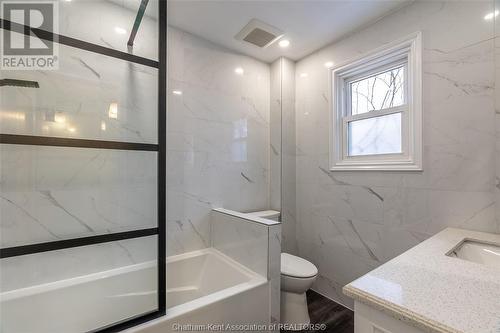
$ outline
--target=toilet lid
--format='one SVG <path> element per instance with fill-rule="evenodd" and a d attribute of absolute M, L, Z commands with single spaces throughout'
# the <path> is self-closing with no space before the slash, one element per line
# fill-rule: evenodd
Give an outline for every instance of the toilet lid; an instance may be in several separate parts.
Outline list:
<path fill-rule="evenodd" d="M 312 277 L 317 275 L 318 271 L 315 265 L 308 261 L 302 258 L 286 253 L 281 253 L 281 274 L 293 277 L 304 278 Z"/>

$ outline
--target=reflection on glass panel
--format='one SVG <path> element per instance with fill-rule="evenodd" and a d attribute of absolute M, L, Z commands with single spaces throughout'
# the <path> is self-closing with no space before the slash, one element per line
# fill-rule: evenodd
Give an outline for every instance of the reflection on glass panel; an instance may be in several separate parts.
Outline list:
<path fill-rule="evenodd" d="M 349 122 L 348 127 L 348 152 L 349 156 L 402 153 L 401 118 L 401 112 L 388 115 Z"/>
<path fill-rule="evenodd" d="M 4 333 L 34 332 L 39 333 L 70 332 L 86 332 L 152 311 L 157 310 L 157 236 L 146 237 L 53 251 L 2 259 L 0 263 L 0 331 Z"/>
<path fill-rule="evenodd" d="M 0 247 L 8 247 L 99 234 L 155 227 L 157 223 L 157 153 L 146 151 L 126 151 L 103 149 L 94 149 L 0 144 Z"/>
<path fill-rule="evenodd" d="M 351 83 L 351 111 L 352 115 L 360 114 L 376 110 L 399 106 L 405 104 L 405 91 L 404 87 L 405 71 L 405 66 L 400 66 L 379 74 Z"/>
<path fill-rule="evenodd" d="M 157 69 L 124 61 L 62 45 L 59 45 L 59 70 L 9 70 L 0 72 L 0 79 L 10 79 L 37 82 L 38 88 L 14 84 L 5 86 L 0 89 L 0 133 L 32 135 L 146 143 L 157 143 Z"/>

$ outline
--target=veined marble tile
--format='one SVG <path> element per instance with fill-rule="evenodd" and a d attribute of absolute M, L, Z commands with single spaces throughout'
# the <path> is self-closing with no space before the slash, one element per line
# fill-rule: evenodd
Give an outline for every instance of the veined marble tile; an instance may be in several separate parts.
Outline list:
<path fill-rule="evenodd" d="M 495 213 L 497 228 L 497 233 L 500 233 L 500 20 L 495 17 L 494 31 L 495 37 L 494 41 L 495 45 L 495 135 L 496 139 L 495 144 L 495 184 L 494 192 L 495 198 Z M 494 0 L 494 7 L 495 11 L 500 10 L 500 0 Z"/>
<path fill-rule="evenodd" d="M 268 226 L 268 278 L 270 282 L 270 318 L 271 324 L 275 323 L 276 324 L 280 323 L 280 305 L 281 283 L 281 257 L 282 239 L 281 234 L 282 230 L 281 228 L 282 224 L 280 225 Z"/>
<path fill-rule="evenodd" d="M 296 91 L 295 86 L 295 62 L 285 58 L 282 58 L 282 98 L 281 102 L 282 106 L 282 156 L 281 199 L 282 203 L 281 208 L 282 232 L 282 250 L 288 253 L 297 254 L 296 226 L 297 221 L 296 208 L 296 141 L 295 118 L 295 95 Z"/>
<path fill-rule="evenodd" d="M 214 210 L 211 213 L 211 245 L 215 248 L 247 267 L 267 278 L 270 285 L 268 297 L 270 306 L 269 313 L 270 324 L 275 324 L 280 322 L 280 311 L 281 257 L 282 240 L 281 235 L 281 224 L 270 220 L 271 224 L 263 224 L 267 220 L 259 219 L 262 221 L 252 220 L 251 216 L 247 217 L 240 213 L 224 209 L 224 211 Z"/>
<path fill-rule="evenodd" d="M 281 211 L 282 203 L 281 185 L 282 177 L 282 117 L 283 113 L 282 106 L 282 74 L 284 58 L 280 58 L 271 63 L 270 74 L 270 159 L 270 201 L 269 208 L 277 211 Z"/>
<path fill-rule="evenodd" d="M 212 246 L 259 274 L 270 279 L 270 271 L 268 270 L 269 260 L 276 262 L 275 257 L 271 258 L 268 257 L 270 247 L 270 235 L 268 226 L 255 222 L 248 221 L 238 217 L 215 211 L 211 211 L 211 238 Z M 273 249 L 279 248 L 274 241 L 279 237 L 281 232 L 278 228 L 274 230 Z"/>
<path fill-rule="evenodd" d="M 495 178 L 499 178 L 495 160 L 497 135 L 495 128 L 495 91 L 495 46 L 493 24 L 484 20 L 484 15 L 493 11 L 492 2 L 415 2 L 380 20 L 371 26 L 314 53 L 296 64 L 296 203 L 298 254 L 310 260 L 318 266 L 319 276 L 313 288 L 349 306 L 353 302 L 341 294 L 342 286 L 448 226 L 453 226 L 484 231 L 498 231 L 498 218 L 495 214 Z M 330 98 L 328 75 L 323 63 L 330 61 L 339 64 L 416 31 L 423 31 L 423 60 L 424 172 L 330 172 L 328 161 Z"/>
<path fill-rule="evenodd" d="M 167 213 L 168 217 L 168 254 L 172 255 L 209 246 L 210 242 L 209 228 L 210 210 L 214 207 L 222 207 L 242 212 L 268 209 L 270 204 L 270 107 L 269 103 L 270 89 L 270 69 L 268 65 L 254 59 L 236 54 L 190 34 L 168 27 L 169 44 L 168 53 L 169 68 L 168 79 L 169 96 L 168 100 L 167 143 L 167 184 L 169 196 Z M 234 72 L 240 66 L 245 72 L 241 75 Z M 182 91 L 182 95 L 172 94 L 174 90 Z"/>

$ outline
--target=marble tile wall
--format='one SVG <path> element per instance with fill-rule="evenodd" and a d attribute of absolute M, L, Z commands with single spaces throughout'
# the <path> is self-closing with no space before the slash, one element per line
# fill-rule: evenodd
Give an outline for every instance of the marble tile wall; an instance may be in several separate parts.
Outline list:
<path fill-rule="evenodd" d="M 270 65 L 270 183 L 270 202 L 269 209 L 281 211 L 282 201 L 281 187 L 282 171 L 282 108 L 281 104 L 282 84 L 282 62 L 280 57 Z"/>
<path fill-rule="evenodd" d="M 494 190 L 495 194 L 496 219 L 498 224 L 500 224 L 500 17 L 496 16 L 494 19 L 494 31 L 495 37 L 494 41 L 495 55 L 494 53 L 495 59 L 495 113 L 496 135 L 496 148 L 495 155 L 496 159 L 495 172 L 495 186 Z M 494 0 L 495 12 L 500 11 L 500 0 Z"/>
<path fill-rule="evenodd" d="M 281 274 L 280 257 L 281 259 L 281 223 L 274 221 L 260 218 L 225 209 L 217 208 L 211 211 L 211 245 L 215 248 L 249 268 L 267 278 L 270 285 L 269 291 L 270 317 L 270 323 L 280 323 L 280 296 Z"/>
<path fill-rule="evenodd" d="M 270 282 L 270 324 L 280 324 L 280 308 L 281 286 L 281 259 L 282 237 L 282 224 L 276 224 L 268 227 L 269 232 L 268 237 L 268 278 Z M 278 326 L 275 330 L 275 332 L 279 332 Z"/>
<path fill-rule="evenodd" d="M 342 294 L 340 287 L 394 257 L 444 228 L 451 226 L 482 231 L 499 232 L 500 227 L 495 215 L 495 166 L 495 92 L 493 22 L 484 19 L 485 15 L 493 11 L 493 2 L 463 1 L 414 2 L 370 26 L 310 55 L 296 64 L 296 203 L 298 253 L 318 266 L 319 276 L 314 285 L 314 289 L 348 306 L 353 302 Z M 329 172 L 328 167 L 328 127 L 329 107 L 328 72 L 324 65 L 328 60 L 338 64 L 418 30 L 423 32 L 424 172 Z"/>
<path fill-rule="evenodd" d="M 232 211 L 228 210 L 213 210 L 211 213 L 211 246 L 222 252 L 257 273 L 268 278 L 268 226 L 234 215 Z"/>
<path fill-rule="evenodd" d="M 282 224 L 282 251 L 288 253 L 297 254 L 296 227 L 296 211 L 295 207 L 296 199 L 296 144 L 295 121 L 295 62 L 286 58 L 281 58 L 282 92 L 281 96 L 282 112 L 282 177 L 281 182 L 282 208 L 281 212 Z"/>
<path fill-rule="evenodd" d="M 270 122 L 270 66 L 247 56 L 242 56 L 170 26 L 168 33 L 168 104 L 167 135 L 167 254 L 173 255 L 210 246 L 209 229 L 211 208 L 220 207 L 242 212 L 261 210 L 269 208 Z M 236 73 L 235 68 L 242 68 L 243 74 Z M 182 95 L 173 94 L 173 90 L 182 91 Z"/>

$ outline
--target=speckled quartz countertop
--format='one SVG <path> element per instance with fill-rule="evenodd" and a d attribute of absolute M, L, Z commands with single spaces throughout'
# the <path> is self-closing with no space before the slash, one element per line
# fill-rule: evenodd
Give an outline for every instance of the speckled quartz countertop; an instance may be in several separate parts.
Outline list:
<path fill-rule="evenodd" d="M 410 325 L 427 332 L 480 333 L 500 333 L 500 269 L 448 256 L 446 254 L 464 239 L 480 240 L 500 244 L 500 235 L 458 229 L 448 228 L 344 287 L 344 293 L 357 301 L 364 303 Z"/>

